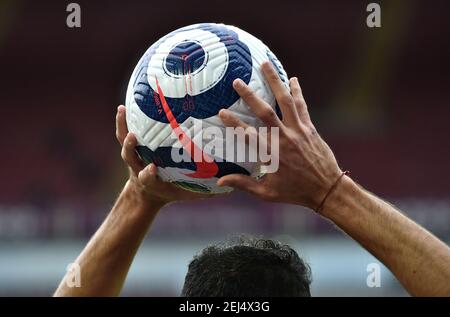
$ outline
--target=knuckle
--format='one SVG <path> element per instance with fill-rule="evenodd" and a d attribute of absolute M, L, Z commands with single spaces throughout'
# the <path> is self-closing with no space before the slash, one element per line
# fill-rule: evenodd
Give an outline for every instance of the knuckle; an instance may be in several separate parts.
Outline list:
<path fill-rule="evenodd" d="M 233 115 L 231 118 L 231 123 L 232 121 L 233 125 L 241 125 L 241 121 L 238 117 Z"/>
<path fill-rule="evenodd" d="M 318 135 L 318 133 L 315 127 L 311 124 L 309 125 L 308 126 L 309 130 L 311 135 L 316 136 L 314 135 Z"/>
<path fill-rule="evenodd" d="M 125 147 L 122 147 L 121 154 L 122 159 L 126 162 L 127 162 L 129 157 L 128 152 Z"/>
<path fill-rule="evenodd" d="M 269 68 L 269 79 L 272 81 L 276 81 L 280 80 L 279 75 L 271 68 Z"/>
<path fill-rule="evenodd" d="M 300 100 L 301 103 L 304 108 L 307 109 L 307 107 L 308 109 L 307 104 L 303 96 L 302 96 Z"/>
<path fill-rule="evenodd" d="M 236 180 L 234 176 L 229 176 L 226 182 L 226 186 L 233 187 L 235 187 L 239 185 Z"/>
<path fill-rule="evenodd" d="M 304 99 L 302 96 L 296 96 L 294 99 L 295 104 L 299 106 L 306 106 Z"/>
<path fill-rule="evenodd" d="M 247 88 L 246 89 L 243 94 L 243 98 L 245 99 L 252 100 L 256 98 L 256 94 L 251 89 Z"/>
<path fill-rule="evenodd" d="M 308 136 L 310 133 L 309 127 L 304 123 L 302 122 L 300 122 L 299 129 L 300 135 L 304 138 L 308 137 Z"/>
<path fill-rule="evenodd" d="M 302 94 L 302 90 L 299 84 L 294 81 L 291 84 L 291 88 L 292 92 L 298 94 Z"/>
<path fill-rule="evenodd" d="M 273 202 L 277 200 L 277 194 L 275 192 L 269 191 L 268 192 L 264 194 L 263 198 L 264 200 L 269 202 Z"/>
<path fill-rule="evenodd" d="M 264 121 L 271 121 L 275 120 L 277 116 L 275 112 L 271 108 L 267 107 L 261 114 L 261 119 Z"/>
<path fill-rule="evenodd" d="M 280 98 L 279 102 L 282 104 L 286 105 L 287 106 L 292 106 L 294 105 L 294 101 L 292 97 L 291 96 L 287 94 L 283 94 Z"/>
<path fill-rule="evenodd" d="M 245 128 L 245 132 L 249 137 L 253 137 L 254 138 L 258 137 L 258 133 L 256 128 L 252 126 L 246 126 Z"/>
<path fill-rule="evenodd" d="M 116 130 L 115 135 L 117 140 L 120 142 L 120 135 L 117 129 Z"/>
<path fill-rule="evenodd" d="M 145 184 L 147 179 L 147 178 L 144 171 L 141 171 L 137 173 L 138 179 L 141 183 L 141 184 Z"/>

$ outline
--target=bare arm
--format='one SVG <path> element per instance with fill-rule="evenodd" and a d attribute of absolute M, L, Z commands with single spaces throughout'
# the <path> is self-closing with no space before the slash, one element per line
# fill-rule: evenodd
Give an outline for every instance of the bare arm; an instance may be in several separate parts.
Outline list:
<path fill-rule="evenodd" d="M 137 251 L 148 229 L 160 208 L 160 205 L 151 205 L 145 201 L 145 197 L 137 193 L 132 184 L 127 183 L 107 218 L 97 231 L 75 262 L 80 268 L 80 287 L 70 287 L 65 278 L 72 278 L 69 274 L 63 279 L 54 295 L 59 296 L 116 296 L 120 293 L 130 266 Z"/>
<path fill-rule="evenodd" d="M 402 214 L 391 205 L 363 189 L 349 178 L 345 177 L 326 202 L 322 215 L 332 221 L 381 261 L 388 267 L 411 295 L 422 296 L 450 296 L 450 251 L 449 247 L 429 232 Z"/>
<path fill-rule="evenodd" d="M 127 131 L 125 116 L 125 110 L 124 106 L 119 106 L 116 121 L 116 130 L 117 138 L 122 146 L 122 157 L 129 167 L 130 177 L 111 211 L 103 223 L 78 257 L 75 262 L 80 267 L 81 287 L 70 287 L 66 280 L 72 278 L 71 273 L 66 274 L 53 296 L 115 296 L 119 295 L 134 257 L 141 243 L 159 210 L 167 203 L 177 200 L 186 200 L 212 197 L 208 195 L 191 193 L 159 180 L 156 175 L 157 171 L 154 163 L 146 166 L 135 152 L 136 140 L 135 136 Z"/>
<path fill-rule="evenodd" d="M 329 192 L 342 173 L 330 148 L 320 137 L 311 121 L 300 86 L 296 78 L 290 79 L 290 93 L 285 87 L 270 63 L 264 63 L 262 69 L 276 97 L 283 114 L 283 120 L 280 120 L 270 106 L 263 101 L 244 83 L 238 80 L 234 82 L 235 89 L 253 111 L 266 125 L 279 128 L 279 169 L 274 173 L 268 174 L 260 180 L 237 174 L 224 176 L 218 181 L 219 185 L 236 187 L 254 194 L 268 201 L 282 202 L 302 205 L 315 210 L 320 206 L 326 196 L 330 192 L 321 209 L 321 215 L 332 221 L 386 265 L 412 295 L 430 296 L 435 295 L 450 295 L 450 248 L 426 230 L 402 214 L 389 204 L 369 193 L 354 182 L 348 176 L 344 176 L 336 185 L 334 190 Z M 229 111 L 221 110 L 220 116 L 225 125 L 246 127 L 247 126 Z"/>

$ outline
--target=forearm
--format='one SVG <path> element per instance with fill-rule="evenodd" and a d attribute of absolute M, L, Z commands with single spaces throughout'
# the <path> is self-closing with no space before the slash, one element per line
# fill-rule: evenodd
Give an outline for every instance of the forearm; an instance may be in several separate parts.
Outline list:
<path fill-rule="evenodd" d="M 439 295 L 450 295 L 450 248 L 429 232 L 409 219 L 392 206 L 361 188 L 348 177 L 344 177 L 335 192 L 331 194 L 324 207 L 322 215 L 329 219 L 385 264 L 412 295 L 426 296 Z"/>
<path fill-rule="evenodd" d="M 117 296 L 120 292 L 133 259 L 146 233 L 161 205 L 142 200 L 146 199 L 137 193 L 132 185 L 128 182 L 115 204 L 110 213 L 75 262 L 80 267 L 81 287 L 69 287 L 66 279 L 71 278 L 70 274 L 66 274 L 55 293 L 54 296 Z"/>

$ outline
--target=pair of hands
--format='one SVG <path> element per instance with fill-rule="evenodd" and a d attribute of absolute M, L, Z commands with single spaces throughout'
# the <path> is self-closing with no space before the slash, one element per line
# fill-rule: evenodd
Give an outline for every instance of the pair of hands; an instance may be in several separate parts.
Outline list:
<path fill-rule="evenodd" d="M 218 185 L 232 187 L 252 193 L 267 201 L 288 203 L 302 205 L 313 209 L 317 208 L 333 184 L 342 173 L 330 148 L 319 135 L 311 121 L 298 79 L 294 77 L 289 80 L 290 91 L 285 87 L 278 74 L 269 61 L 260 66 L 275 96 L 282 113 L 284 119 L 279 119 L 272 107 L 256 95 L 242 80 L 238 79 L 233 82 L 233 87 L 254 113 L 267 127 L 279 127 L 279 169 L 274 173 L 266 174 L 263 178 L 257 180 L 249 176 L 238 174 L 227 175 L 218 180 Z M 122 158 L 130 168 L 130 177 L 129 182 L 139 194 L 149 201 L 163 205 L 173 201 L 213 197 L 211 195 L 189 192 L 157 179 L 157 167 L 153 164 L 145 166 L 144 162 L 140 159 L 135 150 L 137 143 L 136 137 L 128 131 L 126 123 L 124 106 L 119 106 L 116 118 L 116 136 L 122 147 Z M 246 128 L 248 126 L 228 110 L 222 109 L 218 114 L 225 126 Z"/>

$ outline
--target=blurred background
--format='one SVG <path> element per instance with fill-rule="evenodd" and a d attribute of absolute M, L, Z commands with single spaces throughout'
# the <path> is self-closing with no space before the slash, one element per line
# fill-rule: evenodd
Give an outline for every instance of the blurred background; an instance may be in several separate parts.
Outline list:
<path fill-rule="evenodd" d="M 0 295 L 49 296 L 54 291 L 70 262 L 74 260 L 111 208 L 127 177 L 115 136 L 114 122 L 117 104 L 124 103 L 126 86 L 133 68 L 148 46 L 165 34 L 179 27 L 199 22 L 221 22 L 235 25 L 257 36 L 275 52 L 290 76 L 299 76 L 312 118 L 321 134 L 334 151 L 342 168 L 350 170 L 354 179 L 370 190 L 400 207 L 409 216 L 448 243 L 450 238 L 450 78 L 450 1 L 377 1 L 381 6 L 381 28 L 367 28 L 366 23 L 368 1 L 166 1 L 76 1 L 81 7 L 81 28 L 67 28 L 66 23 L 68 1 L 38 1 L 0 0 L 0 136 Z M 209 243 L 222 240 L 233 233 L 248 233 L 278 239 L 291 245 L 311 264 L 313 274 L 312 295 L 341 296 L 405 296 L 405 291 L 383 266 L 381 272 L 381 287 L 369 288 L 366 283 L 368 264 L 379 262 L 328 222 L 299 207 L 264 203 L 242 193 L 235 193 L 228 197 L 210 201 L 173 205 L 161 212 L 139 252 L 130 272 L 123 295 L 179 295 L 190 258 Z"/>

